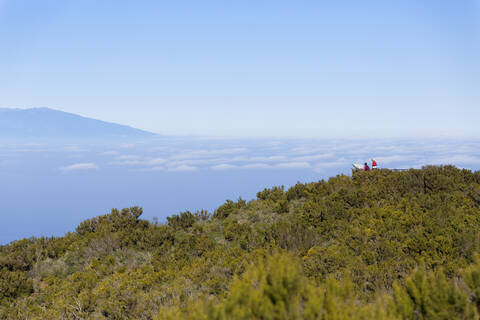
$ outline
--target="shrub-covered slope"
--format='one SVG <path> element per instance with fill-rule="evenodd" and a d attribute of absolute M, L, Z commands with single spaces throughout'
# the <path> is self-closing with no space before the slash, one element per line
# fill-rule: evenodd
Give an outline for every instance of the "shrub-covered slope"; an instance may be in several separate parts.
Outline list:
<path fill-rule="evenodd" d="M 480 307 L 480 261 L 477 257 L 480 249 L 480 173 L 444 166 L 397 172 L 382 170 L 355 173 L 353 177 L 339 176 L 315 183 L 299 184 L 285 191 L 281 186 L 259 192 L 253 201 L 227 201 L 211 215 L 205 211 L 181 213 L 168 218 L 168 223 L 164 225 L 141 220 L 141 208 L 129 208 L 85 221 L 72 233 L 60 238 L 23 239 L 0 248 L 0 319 L 478 319 Z"/>

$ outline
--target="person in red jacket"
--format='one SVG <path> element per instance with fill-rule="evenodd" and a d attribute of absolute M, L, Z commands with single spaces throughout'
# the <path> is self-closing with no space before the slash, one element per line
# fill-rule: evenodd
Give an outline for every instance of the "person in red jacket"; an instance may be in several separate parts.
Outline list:
<path fill-rule="evenodd" d="M 365 162 L 364 167 L 364 171 L 370 171 L 370 169 L 367 163 L 368 162 Z"/>
<path fill-rule="evenodd" d="M 375 159 L 371 159 L 372 163 L 372 170 L 376 170 L 377 168 L 377 163 Z"/>

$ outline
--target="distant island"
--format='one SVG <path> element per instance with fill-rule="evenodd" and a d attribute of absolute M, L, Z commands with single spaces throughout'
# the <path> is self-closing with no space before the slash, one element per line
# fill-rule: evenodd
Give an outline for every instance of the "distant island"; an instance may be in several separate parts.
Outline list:
<path fill-rule="evenodd" d="M 37 139 L 41 138 L 72 139 L 86 139 L 99 138 L 103 139 L 107 138 L 137 138 L 156 137 L 153 133 L 127 126 L 84 117 L 74 114 L 47 108 L 18 109 L 10 108 L 0 108 L 0 138 L 13 138 L 17 139 L 26 138 L 32 138 Z"/>
<path fill-rule="evenodd" d="M 287 190 L 282 187 L 275 187 L 258 192 L 256 200 L 227 201 L 212 213 L 204 211 L 184 212 L 169 217 L 166 224 L 141 220 L 142 209 L 135 206 L 83 221 L 75 231 L 58 238 L 33 238 L 16 241 L 0 248 L 0 319 L 478 319 L 480 308 L 480 173 L 448 166 L 428 167 L 397 172 L 385 169 L 333 177 L 328 180 L 296 185 Z"/>

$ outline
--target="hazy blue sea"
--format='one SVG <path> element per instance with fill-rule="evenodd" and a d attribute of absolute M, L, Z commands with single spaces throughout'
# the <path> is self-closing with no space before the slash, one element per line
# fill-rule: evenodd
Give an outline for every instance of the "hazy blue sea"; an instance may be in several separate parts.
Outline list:
<path fill-rule="evenodd" d="M 171 137 L 132 143 L 108 142 L 86 142 L 0 141 L 0 198 L 1 202 L 0 244 L 31 236 L 59 236 L 73 230 L 82 220 L 110 212 L 110 208 L 119 208 L 137 205 L 144 208 L 143 218 L 150 219 L 157 216 L 161 222 L 168 216 L 186 210 L 194 211 L 201 209 L 212 211 L 227 199 L 235 200 L 239 197 L 249 200 L 254 198 L 257 192 L 264 188 L 280 185 L 290 186 L 298 182 L 312 182 L 339 174 L 351 174 L 351 163 L 362 163 L 374 157 L 382 168 L 416 168 L 430 164 L 450 164 L 474 170 L 480 169 L 480 140 L 450 140 L 440 139 L 416 140 L 375 140 L 256 139 L 175 138 Z"/>

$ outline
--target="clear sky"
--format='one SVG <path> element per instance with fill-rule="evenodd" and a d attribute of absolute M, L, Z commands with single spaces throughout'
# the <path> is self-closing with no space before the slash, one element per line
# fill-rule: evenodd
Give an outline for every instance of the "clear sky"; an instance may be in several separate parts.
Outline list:
<path fill-rule="evenodd" d="M 91 117 L 127 124 L 160 133 L 235 136 L 433 136 L 438 135 L 478 137 L 480 113 L 480 0 L 449 1 L 445 0 L 359 1 L 293 1 L 271 0 L 236 1 L 58 0 L 0 0 L 0 107 L 50 107 Z"/>

